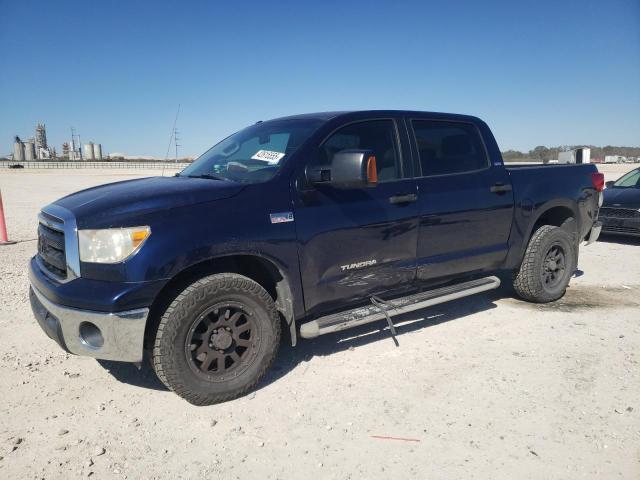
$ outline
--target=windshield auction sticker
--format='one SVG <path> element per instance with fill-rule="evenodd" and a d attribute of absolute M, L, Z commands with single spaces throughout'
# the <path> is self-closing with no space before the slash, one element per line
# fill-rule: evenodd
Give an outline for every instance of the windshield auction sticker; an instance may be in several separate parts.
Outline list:
<path fill-rule="evenodd" d="M 264 150 L 260 150 L 254 154 L 250 159 L 256 160 L 260 160 L 265 161 L 270 164 L 276 164 L 286 155 L 283 153 L 272 151 Z"/>

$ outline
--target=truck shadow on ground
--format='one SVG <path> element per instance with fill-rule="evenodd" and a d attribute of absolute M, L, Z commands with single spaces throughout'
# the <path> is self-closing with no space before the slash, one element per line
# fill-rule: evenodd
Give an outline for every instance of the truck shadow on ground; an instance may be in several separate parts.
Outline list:
<path fill-rule="evenodd" d="M 629 236 L 619 235 L 614 235 L 602 233 L 598 239 L 598 242 L 607 243 L 615 243 L 625 245 L 631 245 L 640 246 L 640 237 Z"/>
<path fill-rule="evenodd" d="M 307 340 L 298 338 L 298 346 L 292 348 L 289 336 L 285 335 L 274 365 L 259 385 L 257 389 L 263 388 L 285 376 L 296 367 L 317 357 L 329 356 L 344 351 L 361 347 L 376 342 L 393 342 L 392 336 L 385 319 L 347 330 Z M 396 338 L 400 344 L 397 348 L 402 349 L 403 337 L 420 330 L 465 317 L 497 308 L 495 301 L 505 296 L 511 296 L 511 289 L 502 287 L 495 291 L 464 298 L 397 316 L 392 318 L 397 333 Z"/>
<path fill-rule="evenodd" d="M 168 391 L 167 387 L 160 381 L 149 363 L 147 359 L 145 359 L 139 369 L 134 364 L 126 362 L 111 361 L 105 360 L 97 360 L 101 367 L 103 368 L 117 380 L 123 383 L 138 387 L 155 390 Z"/>
<path fill-rule="evenodd" d="M 383 320 L 369 324 L 309 340 L 299 339 L 297 347 L 292 347 L 288 333 L 284 328 L 280 350 L 272 368 L 254 390 L 259 390 L 282 378 L 302 363 L 310 361 L 313 357 L 326 356 L 377 342 L 393 342 L 387 323 Z M 440 324 L 496 308 L 495 300 L 513 295 L 511 288 L 503 286 L 497 290 L 457 300 L 398 316 L 392 317 L 397 333 L 396 337 L 399 342 L 398 348 L 402 349 L 402 337 L 417 331 Z M 99 364 L 118 381 L 138 387 L 156 390 L 168 390 L 156 376 L 148 361 L 144 361 L 140 369 L 129 363 L 102 360 L 98 360 Z"/>

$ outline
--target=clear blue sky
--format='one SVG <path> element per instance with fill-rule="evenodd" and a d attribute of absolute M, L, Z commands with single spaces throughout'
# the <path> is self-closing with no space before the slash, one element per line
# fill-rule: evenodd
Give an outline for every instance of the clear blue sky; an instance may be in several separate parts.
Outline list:
<path fill-rule="evenodd" d="M 478 115 L 490 124 L 502 149 L 528 150 L 539 144 L 640 145 L 640 0 L 446 1 L 431 2 L 263 1 L 58 1 L 0 0 L 0 154 L 11 152 L 12 135 L 31 136 L 37 121 L 46 122 L 49 140 L 59 149 L 74 125 L 84 139 L 103 143 L 104 151 L 164 156 L 177 105 L 183 105 L 178 123 L 184 154 L 198 154 L 226 135 L 258 120 L 307 111 L 382 108 L 443 111 Z"/>

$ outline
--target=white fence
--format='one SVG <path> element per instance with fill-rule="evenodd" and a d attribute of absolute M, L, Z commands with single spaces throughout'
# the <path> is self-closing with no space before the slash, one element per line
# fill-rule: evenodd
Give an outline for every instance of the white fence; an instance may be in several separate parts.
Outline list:
<path fill-rule="evenodd" d="M 27 161 L 23 162 L 5 161 L 0 161 L 0 168 L 20 168 L 43 169 L 160 169 L 164 168 L 169 169 L 184 169 L 191 163 L 157 162 L 115 162 L 71 161 Z"/>

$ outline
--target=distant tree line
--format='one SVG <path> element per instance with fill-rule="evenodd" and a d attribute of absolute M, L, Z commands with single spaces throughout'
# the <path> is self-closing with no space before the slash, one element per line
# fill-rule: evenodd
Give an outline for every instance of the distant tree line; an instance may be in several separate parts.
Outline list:
<path fill-rule="evenodd" d="M 503 159 L 506 161 L 531 160 L 536 161 L 546 161 L 558 158 L 560 152 L 572 150 L 581 147 L 587 147 L 591 149 L 591 158 L 602 158 L 609 155 L 619 155 L 627 157 L 640 157 L 640 147 L 626 147 L 610 146 L 600 147 L 585 145 L 570 146 L 569 145 L 554 147 L 538 146 L 527 152 L 522 152 L 515 150 L 508 150 L 502 153 Z"/>

